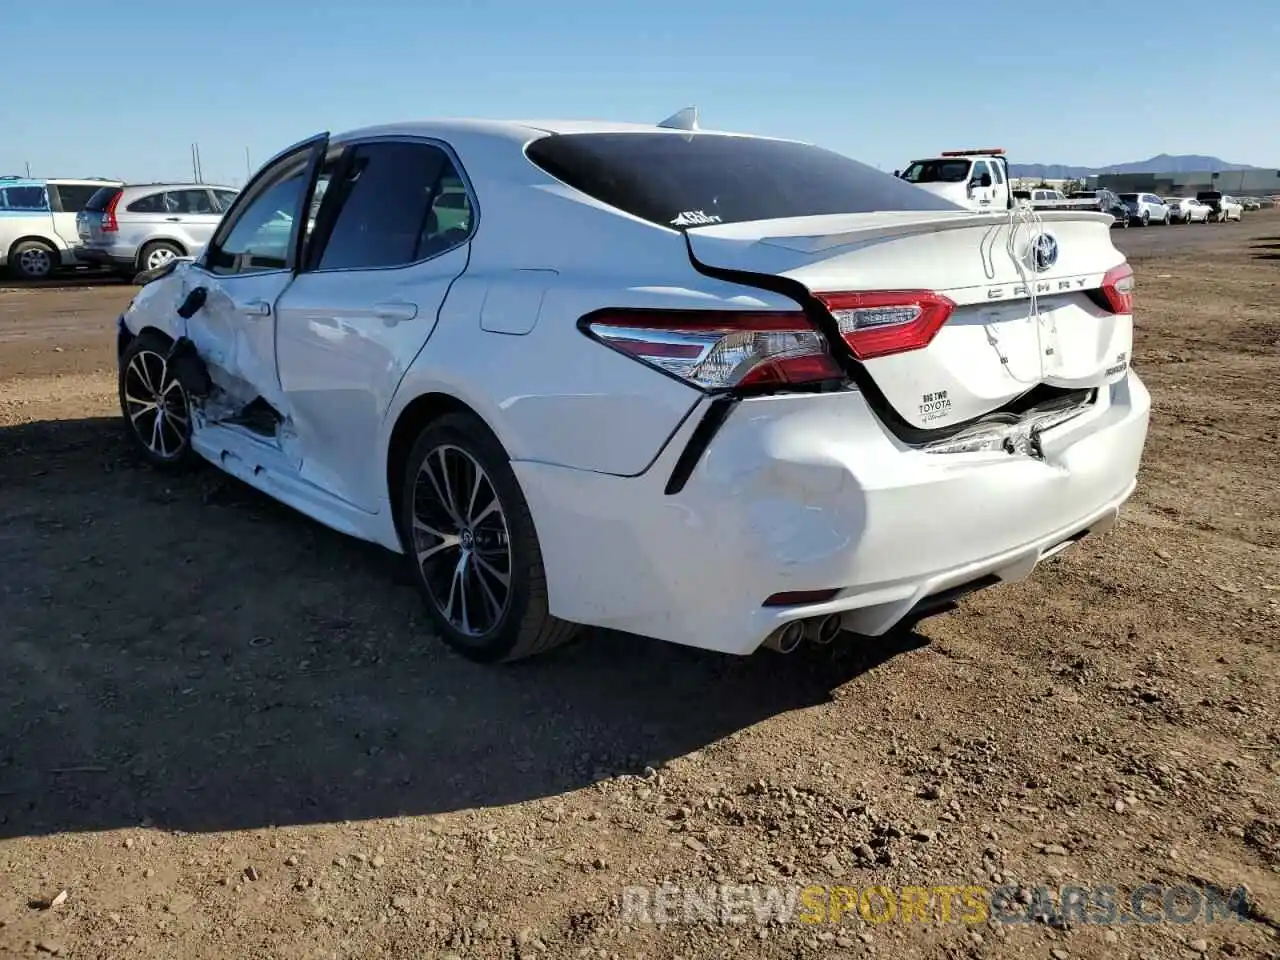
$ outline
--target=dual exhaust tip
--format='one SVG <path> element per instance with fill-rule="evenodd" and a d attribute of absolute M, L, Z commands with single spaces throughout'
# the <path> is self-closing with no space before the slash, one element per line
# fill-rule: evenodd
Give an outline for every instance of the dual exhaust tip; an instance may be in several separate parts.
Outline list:
<path fill-rule="evenodd" d="M 831 644 L 843 629 L 843 618 L 841 614 L 830 614 L 825 616 L 793 621 L 777 629 L 765 639 L 763 646 L 780 653 L 787 654 L 794 652 L 807 640 L 819 646 L 825 646 Z"/>

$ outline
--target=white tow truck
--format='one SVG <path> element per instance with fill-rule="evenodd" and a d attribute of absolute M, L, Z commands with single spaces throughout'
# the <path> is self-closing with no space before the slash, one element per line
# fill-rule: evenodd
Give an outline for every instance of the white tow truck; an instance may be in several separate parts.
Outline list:
<path fill-rule="evenodd" d="M 982 211 L 1011 209 L 1014 202 L 1009 181 L 1008 165 L 1003 148 L 945 151 L 936 157 L 914 160 L 903 171 L 894 170 L 894 175 L 927 191 L 967 209 Z"/>
<path fill-rule="evenodd" d="M 1059 190 L 1041 187 L 1028 190 L 1012 189 L 1005 152 L 1001 147 L 977 150 L 944 151 L 937 157 L 914 160 L 903 171 L 894 171 L 895 176 L 967 209 L 982 211 L 1011 209 L 1016 205 L 1025 205 L 1037 210 L 1090 209 L 1097 207 L 1095 201 L 1067 199 Z"/>

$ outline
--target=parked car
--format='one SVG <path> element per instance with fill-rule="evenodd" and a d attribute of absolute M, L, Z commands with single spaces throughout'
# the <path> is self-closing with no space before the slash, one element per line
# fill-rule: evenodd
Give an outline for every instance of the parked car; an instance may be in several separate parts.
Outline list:
<path fill-rule="evenodd" d="M 1193 198 L 1163 198 L 1166 205 L 1171 210 L 1171 221 L 1187 224 L 1195 222 L 1207 223 L 1212 212 L 1210 207 Z"/>
<path fill-rule="evenodd" d="M 1260 201 L 1254 198 L 1240 198 L 1239 201 L 1241 204 L 1243 209 L 1247 211 L 1254 211 L 1262 209 L 1262 205 Z"/>
<path fill-rule="evenodd" d="M 36 280 L 48 277 L 60 268 L 75 266 L 76 216 L 93 195 L 105 184 L 119 183 L 97 179 L 37 179 L 14 177 L 0 177 L 0 266 L 20 279 Z"/>
<path fill-rule="evenodd" d="M 1006 211 L 972 212 L 859 162 L 802 142 L 699 131 L 684 112 L 657 126 L 579 122 L 447 121 L 388 125 L 302 141 L 269 160 L 243 190 L 196 261 L 172 261 L 134 297 L 119 322 L 119 398 L 133 446 L 155 467 L 176 470 L 202 458 L 328 526 L 403 554 L 442 639 L 467 656 L 488 662 L 526 657 L 568 639 L 578 623 L 603 626 L 732 654 L 829 642 L 842 630 L 873 636 L 941 610 L 963 593 L 1024 576 L 1042 559 L 1110 526 L 1133 489 L 1147 431 L 1150 397 L 1133 371 L 1132 272 L 1103 222 L 1086 211 L 1050 212 L 1039 224 L 1011 223 Z M 1035 333 L 1027 336 L 1029 273 L 1061 293 L 1040 300 Z M 308 202 L 325 185 L 314 223 Z"/>
<path fill-rule="evenodd" d="M 1130 219 L 1145 227 L 1153 223 L 1168 225 L 1171 221 L 1172 214 L 1169 208 L 1160 197 L 1149 193 L 1122 193 L 1118 195 L 1129 209 Z"/>
<path fill-rule="evenodd" d="M 1202 191 L 1197 194 L 1197 199 L 1211 208 L 1210 219 L 1215 222 L 1225 222 L 1233 219 L 1238 221 L 1242 219 L 1243 208 L 1241 204 L 1233 198 L 1218 191 Z"/>
<path fill-rule="evenodd" d="M 177 257 L 186 257 L 202 248 L 239 192 L 230 187 L 185 183 L 165 184 L 135 184 L 106 187 L 94 194 L 76 221 L 79 243 L 75 254 L 80 261 L 106 266 L 130 278 L 140 271 L 154 269 Z"/>
<path fill-rule="evenodd" d="M 1110 213 L 1114 220 L 1114 225 L 1126 228 L 1130 227 L 1130 215 L 1128 206 L 1111 190 L 1103 188 L 1101 189 L 1072 192 L 1067 199 L 1075 201 L 1090 200 L 1095 202 L 1099 212 Z"/>

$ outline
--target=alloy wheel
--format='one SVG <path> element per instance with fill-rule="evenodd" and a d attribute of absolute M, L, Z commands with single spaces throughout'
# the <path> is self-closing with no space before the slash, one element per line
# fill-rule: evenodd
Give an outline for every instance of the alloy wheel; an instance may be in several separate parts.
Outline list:
<path fill-rule="evenodd" d="M 414 480 L 412 540 L 418 566 L 435 606 L 452 627 L 467 637 L 480 638 L 498 627 L 511 602 L 513 559 L 509 527 L 498 493 L 489 475 L 471 453 L 459 446 L 446 444 L 433 448 L 424 459 Z"/>
<path fill-rule="evenodd" d="M 145 260 L 146 269 L 153 270 L 163 266 L 176 258 L 175 252 L 171 249 L 166 247 L 157 247 L 149 252 Z"/>
<path fill-rule="evenodd" d="M 165 461 L 176 461 L 185 450 L 189 431 L 189 411 L 185 392 L 172 373 L 164 356 L 151 350 L 140 350 L 131 357 L 125 371 L 123 399 L 130 425 L 137 438 L 153 456 Z"/>
<path fill-rule="evenodd" d="M 42 247 L 32 246 L 20 251 L 18 256 L 19 268 L 22 274 L 29 278 L 44 278 L 51 273 L 53 266 L 52 258 L 47 250 Z"/>

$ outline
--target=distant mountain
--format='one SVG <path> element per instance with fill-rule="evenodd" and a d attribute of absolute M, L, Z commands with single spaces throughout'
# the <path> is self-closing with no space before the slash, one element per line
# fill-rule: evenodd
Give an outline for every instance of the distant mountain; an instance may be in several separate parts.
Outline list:
<path fill-rule="evenodd" d="M 1251 165 L 1231 163 L 1212 156 L 1161 154 L 1146 160 L 1096 167 L 1077 166 L 1057 164 L 1010 164 L 1011 176 L 1022 178 L 1064 179 L 1080 178 L 1107 173 L 1181 173 L 1207 171 L 1213 172 L 1260 169 Z"/>

